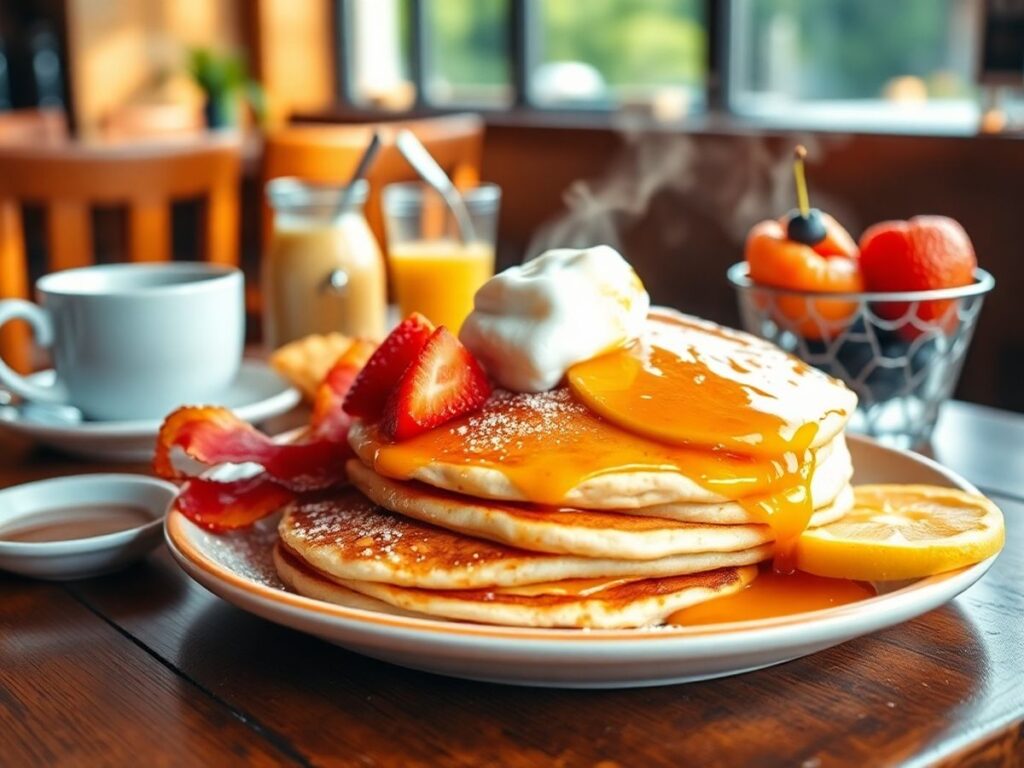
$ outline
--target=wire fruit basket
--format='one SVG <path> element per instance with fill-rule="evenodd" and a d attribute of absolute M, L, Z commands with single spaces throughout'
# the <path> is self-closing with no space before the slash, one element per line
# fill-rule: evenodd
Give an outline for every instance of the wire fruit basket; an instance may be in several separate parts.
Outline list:
<path fill-rule="evenodd" d="M 740 262 L 728 269 L 729 280 L 737 290 L 740 313 L 745 330 L 772 342 L 845 383 L 858 394 L 859 404 L 849 429 L 900 447 L 914 447 L 928 441 L 934 428 L 940 407 L 953 393 L 986 294 L 996 285 L 993 277 L 986 270 L 976 269 L 973 284 L 957 288 L 893 293 L 824 293 L 789 290 L 754 284 L 749 278 L 746 262 Z"/>

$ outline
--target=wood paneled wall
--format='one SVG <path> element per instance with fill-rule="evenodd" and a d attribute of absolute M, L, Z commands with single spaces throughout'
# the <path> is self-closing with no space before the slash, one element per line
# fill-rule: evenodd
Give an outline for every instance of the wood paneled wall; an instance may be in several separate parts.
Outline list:
<path fill-rule="evenodd" d="M 241 47 L 239 0 L 66 0 L 66 34 L 69 60 L 67 66 L 77 132 L 87 138 L 97 135 L 106 116 L 115 109 L 140 98 L 151 97 L 171 79 L 187 80 L 184 70 L 186 49 L 191 46 L 211 47 L 216 50 L 231 50 Z M 198 93 L 187 96 L 198 100 Z"/>

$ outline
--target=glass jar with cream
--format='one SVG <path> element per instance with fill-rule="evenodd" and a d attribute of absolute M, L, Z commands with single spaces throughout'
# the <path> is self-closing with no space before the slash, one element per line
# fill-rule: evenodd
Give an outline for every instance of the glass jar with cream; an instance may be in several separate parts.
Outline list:
<path fill-rule="evenodd" d="M 268 348 L 273 349 L 298 338 L 315 333 L 339 332 L 349 336 L 380 340 L 385 334 L 386 310 L 386 271 L 381 251 L 363 213 L 369 187 L 365 180 L 357 181 L 352 188 L 315 184 L 288 177 L 271 180 L 267 185 L 267 196 L 274 215 L 271 243 L 264 260 L 262 277 L 264 338 Z"/>

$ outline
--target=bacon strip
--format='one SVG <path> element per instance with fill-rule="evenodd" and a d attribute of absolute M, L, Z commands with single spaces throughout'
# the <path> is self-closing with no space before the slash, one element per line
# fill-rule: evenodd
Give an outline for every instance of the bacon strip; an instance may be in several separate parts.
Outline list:
<path fill-rule="evenodd" d="M 346 441 L 351 418 L 340 408 L 344 397 L 359 371 L 373 353 L 373 343 L 358 340 L 337 361 L 318 390 L 310 428 L 304 438 L 292 443 L 277 443 L 224 408 L 210 407 L 182 407 L 168 416 L 159 433 L 153 466 L 159 476 L 170 479 L 183 479 L 193 475 L 173 463 L 174 448 L 207 468 L 226 463 L 257 463 L 271 480 L 293 491 L 305 491 L 326 488 L 345 481 L 344 463 L 353 454 Z"/>
<path fill-rule="evenodd" d="M 225 409 L 208 407 L 184 407 L 171 414 L 161 427 L 153 466 L 159 476 L 170 479 L 185 479 L 191 475 L 172 462 L 173 449 L 178 448 L 187 456 L 208 468 L 219 464 L 252 462 L 261 465 L 268 476 L 285 487 L 298 491 L 312 490 L 329 487 L 344 479 L 344 463 L 352 454 L 346 442 L 318 439 L 293 443 L 277 443 Z"/>
<path fill-rule="evenodd" d="M 248 526 L 282 508 L 296 497 L 295 493 L 274 482 L 263 474 L 242 480 L 222 482 L 198 478 L 189 479 L 181 486 L 176 502 L 176 508 L 193 522 L 213 532 L 223 532 Z"/>
<path fill-rule="evenodd" d="M 170 479 L 184 479 L 176 507 L 192 521 L 212 531 L 224 531 L 247 526 L 276 511 L 295 498 L 297 493 L 331 487 L 347 482 L 343 464 L 354 454 L 346 441 L 351 420 L 341 407 L 347 392 L 376 347 L 370 341 L 356 340 L 329 371 L 317 391 L 310 426 L 303 438 L 292 443 L 277 443 L 224 408 L 208 407 L 183 407 L 167 417 L 159 433 L 153 466 L 159 476 Z M 175 447 L 206 469 L 222 464 L 257 463 L 264 469 L 263 473 L 247 479 L 223 482 L 196 476 L 173 463 Z"/>

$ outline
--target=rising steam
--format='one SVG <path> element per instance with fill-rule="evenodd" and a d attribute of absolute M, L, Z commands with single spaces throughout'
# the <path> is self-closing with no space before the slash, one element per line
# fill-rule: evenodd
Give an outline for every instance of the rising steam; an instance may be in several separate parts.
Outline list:
<path fill-rule="evenodd" d="M 752 224 L 761 218 L 776 217 L 794 206 L 790 147 L 776 142 L 774 150 L 764 138 L 735 136 L 694 138 L 686 135 L 634 130 L 626 133 L 624 148 L 598 179 L 575 181 L 563 194 L 567 212 L 539 229 L 527 247 L 527 259 L 555 246 L 581 248 L 606 243 L 625 253 L 622 234 L 647 215 L 654 197 L 669 196 L 672 210 L 678 212 L 671 220 L 645 221 L 647 225 L 657 227 L 664 245 L 674 248 L 685 246 L 690 221 L 715 220 L 739 244 Z M 799 138 L 813 156 L 820 153 L 824 142 L 817 137 L 803 136 Z M 818 207 L 835 207 L 819 194 L 814 201 Z"/>

